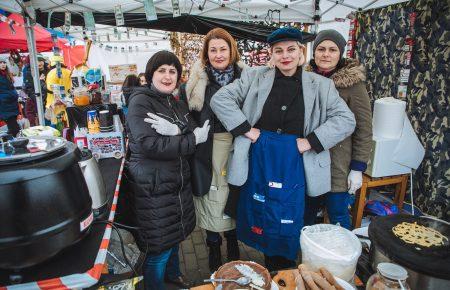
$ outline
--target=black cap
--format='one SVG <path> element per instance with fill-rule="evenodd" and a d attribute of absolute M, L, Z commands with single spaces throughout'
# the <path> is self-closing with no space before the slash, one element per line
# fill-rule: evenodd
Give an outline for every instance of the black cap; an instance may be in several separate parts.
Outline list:
<path fill-rule="evenodd" d="M 345 39 L 344 38 L 338 31 L 331 29 L 327 30 L 323 30 L 318 33 L 314 41 L 313 46 L 313 56 L 317 46 L 322 42 L 326 40 L 329 40 L 333 42 L 338 46 L 340 53 L 340 57 L 342 58 L 345 49 L 346 43 Z"/>
<path fill-rule="evenodd" d="M 280 28 L 274 31 L 267 37 L 267 41 L 271 46 L 276 43 L 284 41 L 295 41 L 302 42 L 303 40 L 302 32 L 299 30 L 295 28 L 290 27 L 286 27 L 284 28 Z"/>

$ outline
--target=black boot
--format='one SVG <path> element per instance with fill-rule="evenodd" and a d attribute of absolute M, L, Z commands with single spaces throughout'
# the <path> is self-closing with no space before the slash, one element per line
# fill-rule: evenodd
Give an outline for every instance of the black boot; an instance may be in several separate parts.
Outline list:
<path fill-rule="evenodd" d="M 222 264 L 221 252 L 221 248 L 220 247 L 222 243 L 222 239 L 220 239 L 216 241 L 210 241 L 206 240 L 206 243 L 209 248 L 209 268 L 211 273 L 215 272 Z"/>
<path fill-rule="evenodd" d="M 227 240 L 227 257 L 229 262 L 232 261 L 239 260 L 240 256 L 239 248 L 236 234 L 236 230 L 231 230 L 223 233 Z"/>

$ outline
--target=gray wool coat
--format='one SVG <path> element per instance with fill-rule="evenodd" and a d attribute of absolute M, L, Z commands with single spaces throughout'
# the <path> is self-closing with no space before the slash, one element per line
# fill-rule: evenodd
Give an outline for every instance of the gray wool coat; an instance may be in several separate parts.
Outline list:
<path fill-rule="evenodd" d="M 314 132 L 325 150 L 317 154 L 313 149 L 303 153 L 303 158 L 308 196 L 318 196 L 331 190 L 331 171 L 330 166 L 331 162 L 329 149 L 353 133 L 355 126 L 355 117 L 346 104 L 339 96 L 332 80 L 326 78 L 311 72 L 302 71 L 302 85 L 305 111 L 304 124 L 304 136 Z M 210 105 L 215 114 L 229 132 L 247 120 L 253 127 L 261 116 L 264 104 L 271 90 L 275 77 L 275 69 L 267 67 L 244 68 L 240 78 L 228 85 L 223 87 L 212 97 Z M 228 182 L 233 185 L 240 186 L 246 182 L 248 176 L 250 140 L 244 136 L 237 136 L 235 140 L 228 160 Z"/>

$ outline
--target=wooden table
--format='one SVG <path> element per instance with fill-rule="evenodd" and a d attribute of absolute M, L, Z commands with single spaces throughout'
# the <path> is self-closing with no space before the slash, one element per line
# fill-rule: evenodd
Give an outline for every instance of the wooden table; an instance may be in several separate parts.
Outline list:
<path fill-rule="evenodd" d="M 407 184 L 409 175 L 405 174 L 392 176 L 375 178 L 365 174 L 363 174 L 363 181 L 361 189 L 356 192 L 356 198 L 355 205 L 353 208 L 352 219 L 352 223 L 354 228 L 359 228 L 361 225 L 362 216 L 366 201 L 366 196 L 368 188 L 373 188 L 388 185 L 396 185 L 395 192 L 394 203 L 401 209 L 403 205 L 404 199 L 406 192 Z"/>

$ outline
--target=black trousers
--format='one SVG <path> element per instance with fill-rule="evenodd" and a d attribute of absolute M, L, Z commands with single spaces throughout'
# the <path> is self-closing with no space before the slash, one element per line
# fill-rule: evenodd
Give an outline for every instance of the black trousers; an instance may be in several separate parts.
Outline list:
<path fill-rule="evenodd" d="M 229 189 L 229 193 L 227 201 L 224 209 L 224 213 L 236 220 L 237 216 L 238 205 L 240 194 L 240 192 L 241 186 L 236 186 L 229 184 L 228 183 Z"/>
<path fill-rule="evenodd" d="M 17 122 L 17 116 L 13 116 L 5 120 L 5 121 L 7 125 L 8 131 L 7 133 L 13 135 L 15 138 L 20 131 L 20 127 L 18 123 Z"/>
<path fill-rule="evenodd" d="M 265 265 L 269 272 L 277 271 L 279 270 L 296 268 L 296 261 L 287 259 L 281 256 L 270 256 L 264 255 Z"/>

